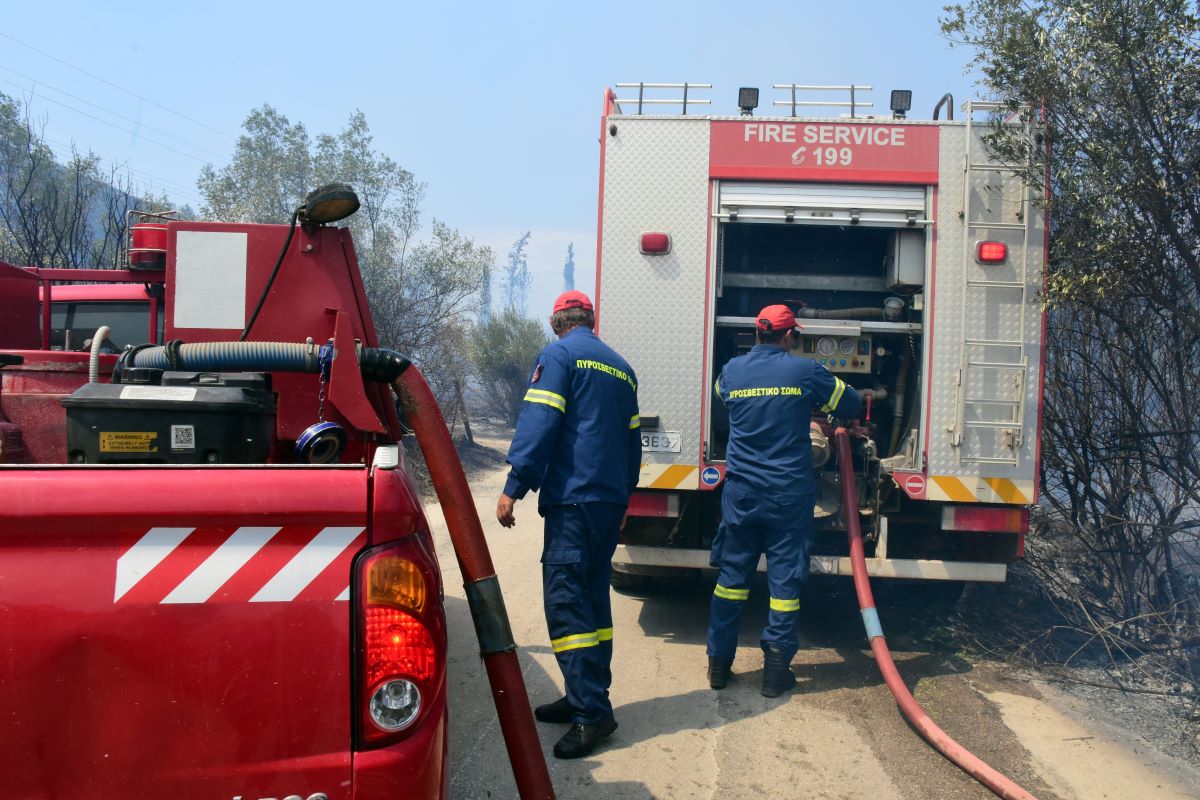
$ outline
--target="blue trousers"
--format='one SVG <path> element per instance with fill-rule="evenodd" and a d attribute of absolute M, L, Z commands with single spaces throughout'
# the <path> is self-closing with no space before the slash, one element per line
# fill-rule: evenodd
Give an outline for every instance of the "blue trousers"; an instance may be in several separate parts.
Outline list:
<path fill-rule="evenodd" d="M 584 503 L 573 505 L 547 506 L 540 509 L 545 518 L 545 534 L 542 558 L 544 604 L 551 645 L 564 678 L 567 699 L 575 711 L 573 722 L 592 725 L 614 718 L 608 695 L 611 683 L 612 627 L 610 592 L 610 571 L 625 506 L 611 503 Z"/>
<path fill-rule="evenodd" d="M 798 648 L 797 622 L 799 614 L 799 592 L 809 573 L 814 499 L 812 494 L 773 497 L 751 492 L 730 481 L 724 487 L 722 499 L 722 522 L 713 543 L 710 564 L 720 571 L 712 600 L 707 641 L 707 655 L 729 664 L 735 656 L 741 614 L 761 554 L 766 554 L 770 607 L 767 624 L 762 633 L 761 644 L 779 648 L 790 662 Z"/>

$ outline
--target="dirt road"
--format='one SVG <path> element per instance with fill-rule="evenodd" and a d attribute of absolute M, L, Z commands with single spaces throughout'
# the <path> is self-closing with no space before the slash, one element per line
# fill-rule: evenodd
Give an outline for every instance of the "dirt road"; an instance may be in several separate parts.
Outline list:
<path fill-rule="evenodd" d="M 929 747 L 905 724 L 869 656 L 857 612 L 848 599 L 814 603 L 803 609 L 802 648 L 792 666 L 800 681 L 797 691 L 773 700 L 760 696 L 762 657 L 756 641 L 766 614 L 765 586 L 756 586 L 744 616 L 733 684 L 719 693 L 706 687 L 704 642 L 711 585 L 700 583 L 639 597 L 614 593 L 614 708 L 620 728 L 593 756 L 576 761 L 557 761 L 548 753 L 565 727 L 538 725 L 558 798 L 714 798 L 868 798 L 872 800 L 993 797 Z M 1200 796 L 1200 774 L 1155 752 L 1120 729 L 1085 719 L 1075 702 L 1023 676 L 1008 676 L 997 666 L 972 664 L 954 655 L 913 648 L 902 635 L 889 640 L 903 676 L 929 714 L 956 739 L 1044 800 L 1187 798 Z M 517 797 L 453 554 L 435 503 L 425 509 L 439 541 L 450 629 L 451 797 L 461 800 Z M 472 486 L 500 579 L 533 704 L 559 698 L 563 685 L 545 634 L 540 579 L 541 522 L 532 497 L 517 505 L 517 528 L 505 531 L 493 519 L 495 500 L 503 484 L 505 441 L 484 441 L 494 449 L 475 453 Z"/>

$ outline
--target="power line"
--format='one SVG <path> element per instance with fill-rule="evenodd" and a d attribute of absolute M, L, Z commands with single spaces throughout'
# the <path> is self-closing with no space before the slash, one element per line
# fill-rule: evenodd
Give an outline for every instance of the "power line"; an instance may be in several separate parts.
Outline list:
<path fill-rule="evenodd" d="M 178 137 L 168 132 L 157 129 L 107 108 L 58 88 L 43 81 L 0 64 L 1 69 L 31 81 L 30 92 L 34 92 L 34 85 L 44 87 L 116 117 L 194 149 L 211 155 L 217 158 L 223 158 L 222 155 Z"/>
<path fill-rule="evenodd" d="M 209 126 L 205 123 L 185 115 L 124 87 L 116 84 L 62 59 L 26 43 L 4 32 L 0 32 L 0 36 L 37 53 L 77 71 L 102 83 L 139 99 L 154 106 L 213 132 L 231 139 L 238 138 L 233 135 Z"/>
<path fill-rule="evenodd" d="M 123 127 L 57 100 L 27 89 L 24 86 L 0 77 L 0 81 L 16 87 L 22 91 L 27 91 L 32 95 L 62 107 L 123 132 L 128 133 L 145 141 L 180 155 L 202 163 L 208 162 L 204 159 L 144 136 L 137 132 Z"/>
<path fill-rule="evenodd" d="M 203 203 L 194 193 L 194 189 L 187 186 L 129 166 L 118 162 L 114 158 L 101 159 L 117 173 L 124 172 L 136 177 L 146 184 L 145 188 L 152 189 L 157 187 L 173 195 L 170 199 L 186 201 L 198 207 Z M 59 158 L 64 159 L 69 155 L 74 155 L 76 146 L 46 137 L 40 137 L 42 141 L 58 151 Z"/>

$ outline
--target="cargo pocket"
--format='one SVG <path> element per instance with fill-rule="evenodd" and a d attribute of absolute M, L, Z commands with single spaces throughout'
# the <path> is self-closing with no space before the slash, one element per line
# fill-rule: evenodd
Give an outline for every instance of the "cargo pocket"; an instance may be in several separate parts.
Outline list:
<path fill-rule="evenodd" d="M 725 524 L 721 523 L 718 527 L 717 531 L 712 541 L 710 557 L 709 562 L 710 566 L 719 569 L 721 565 L 721 553 L 725 539 Z"/>
<path fill-rule="evenodd" d="M 544 601 L 547 606 L 582 603 L 585 596 L 585 589 L 581 564 L 582 552 L 580 548 L 548 548 L 542 554 Z"/>

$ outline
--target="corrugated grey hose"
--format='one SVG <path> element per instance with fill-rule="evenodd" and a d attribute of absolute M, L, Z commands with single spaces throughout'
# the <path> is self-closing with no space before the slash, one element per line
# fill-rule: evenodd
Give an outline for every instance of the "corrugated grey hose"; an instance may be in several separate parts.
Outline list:
<path fill-rule="evenodd" d="M 212 342 L 143 348 L 133 355 L 131 366 L 170 370 L 205 371 L 262 371 L 316 373 L 320 370 L 319 355 L 320 348 L 309 344 L 273 342 Z M 409 365 L 408 359 L 394 351 L 382 348 L 363 348 L 359 353 L 359 364 L 365 380 L 391 382 Z"/>

